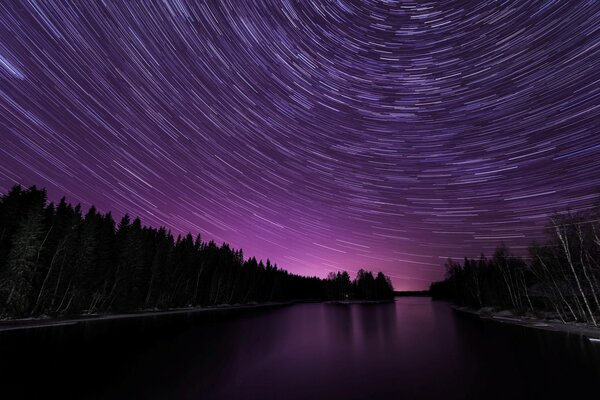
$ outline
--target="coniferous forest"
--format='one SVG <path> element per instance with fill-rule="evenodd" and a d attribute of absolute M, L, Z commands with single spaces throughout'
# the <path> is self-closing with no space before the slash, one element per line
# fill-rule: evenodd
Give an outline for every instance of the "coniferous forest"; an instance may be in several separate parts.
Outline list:
<path fill-rule="evenodd" d="M 518 313 L 559 319 L 564 322 L 581 322 L 597 325 L 600 321 L 600 213 L 597 209 L 592 211 L 573 213 L 565 213 L 553 216 L 548 223 L 548 241 L 543 244 L 532 244 L 526 257 L 513 256 L 505 245 L 499 246 L 491 258 L 487 258 L 483 255 L 478 259 L 466 259 L 461 263 L 451 260 L 446 263 L 446 280 L 431 284 L 431 296 L 451 299 L 460 305 L 475 308 L 489 307 L 506 310 L 513 310 Z"/>
<path fill-rule="evenodd" d="M 189 234 L 175 237 L 166 229 L 143 226 L 140 220 L 124 215 L 117 224 L 110 212 L 103 215 L 93 207 L 84 213 L 79 205 L 73 206 L 62 199 L 58 204 L 48 203 L 45 190 L 16 186 L 0 199 L 0 316 L 6 318 L 121 312 L 230 304 L 241 304 L 300 300 L 355 299 L 373 300 L 392 299 L 393 291 L 390 279 L 381 273 L 374 277 L 371 272 L 360 270 L 352 282 L 347 272 L 332 274 L 326 279 L 294 275 L 277 267 L 268 260 L 264 263 L 253 258 L 244 259 L 242 250 L 234 250 L 226 244 L 219 246 L 213 241 L 203 242 L 200 237 Z"/>

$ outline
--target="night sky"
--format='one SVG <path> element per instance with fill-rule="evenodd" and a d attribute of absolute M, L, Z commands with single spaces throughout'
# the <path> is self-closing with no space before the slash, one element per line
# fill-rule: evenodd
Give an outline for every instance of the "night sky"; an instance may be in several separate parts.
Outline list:
<path fill-rule="evenodd" d="M 0 189 L 4 194 L 14 183 L 47 187 L 50 200 L 66 199 L 119 216 L 126 212 L 141 218 L 143 224 L 168 227 L 175 233 L 200 232 L 203 237 L 243 248 L 246 257 L 267 258 L 292 272 L 320 276 L 342 269 L 353 272 L 362 267 L 390 274 L 397 289 L 421 289 L 443 276 L 445 259 L 490 253 L 502 240 L 516 252 L 523 252 L 532 240 L 542 238 L 547 217 L 556 210 L 584 210 L 600 202 L 600 2 L 572 0 L 554 1 L 341 1 L 185 1 L 22 1 L 0 2 Z"/>

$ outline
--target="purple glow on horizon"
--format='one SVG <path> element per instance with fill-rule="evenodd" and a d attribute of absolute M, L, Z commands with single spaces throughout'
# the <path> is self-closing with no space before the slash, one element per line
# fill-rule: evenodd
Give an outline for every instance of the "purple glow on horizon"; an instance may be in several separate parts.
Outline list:
<path fill-rule="evenodd" d="M 169 227 L 175 233 L 200 232 L 203 239 L 229 243 L 249 256 L 270 260 L 293 273 L 323 276 L 334 270 L 378 269 L 391 276 L 397 289 L 418 290 L 443 276 L 445 259 L 490 253 L 502 240 L 518 253 L 543 235 L 547 216 L 555 211 L 587 209 L 600 201 L 600 2 L 392 1 L 249 1 L 197 2 L 177 0 L 161 2 L 61 2 L 5 1 L 0 6 L 0 189 L 3 193 L 16 183 L 46 187 L 51 201 L 66 195 L 69 201 L 96 205 L 100 211 L 139 216 L 144 224 Z"/>

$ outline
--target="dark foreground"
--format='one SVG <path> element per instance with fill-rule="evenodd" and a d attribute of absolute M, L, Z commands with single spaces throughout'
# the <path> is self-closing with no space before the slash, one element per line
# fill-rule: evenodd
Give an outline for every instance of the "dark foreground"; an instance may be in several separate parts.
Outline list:
<path fill-rule="evenodd" d="M 302 304 L 263 309 L 230 310 L 115 320 L 93 321 L 71 325 L 0 332 L 0 386 L 6 398 L 235 399 L 423 399 L 578 398 L 595 393 L 600 375 L 600 346 L 577 335 L 543 331 L 482 320 L 453 311 L 447 303 L 433 302 L 428 298 L 401 298 L 390 304 Z"/>

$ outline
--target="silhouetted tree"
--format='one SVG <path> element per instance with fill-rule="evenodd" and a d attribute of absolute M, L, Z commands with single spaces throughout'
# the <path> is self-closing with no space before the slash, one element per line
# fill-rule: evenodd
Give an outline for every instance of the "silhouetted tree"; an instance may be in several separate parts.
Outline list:
<path fill-rule="evenodd" d="M 226 244 L 219 246 L 213 241 L 202 242 L 200 236 L 185 235 L 176 238 L 164 228 L 144 227 L 137 218 L 132 221 L 128 214 L 122 217 L 117 227 L 111 213 L 102 214 L 92 206 L 82 217 L 81 206 L 68 204 L 64 198 L 57 204 L 46 204 L 46 192 L 33 187 L 26 189 L 16 186 L 0 198 L 0 317 L 14 317 L 109 312 L 196 306 L 310 299 L 336 299 L 357 298 L 371 300 L 389 298 L 393 292 L 390 280 L 380 272 L 375 279 L 372 273 L 361 270 L 353 282 L 347 272 L 339 272 L 326 279 L 297 276 L 280 269 L 269 260 L 244 259 L 243 252 L 231 248 Z"/>
<path fill-rule="evenodd" d="M 598 209 L 574 214 L 568 213 L 553 216 L 548 225 L 549 240 L 545 245 L 534 244 L 530 247 L 528 260 L 513 256 L 505 245 L 500 245 L 489 260 L 482 256 L 477 260 L 465 259 L 462 265 L 449 260 L 445 280 L 431 284 L 431 294 L 436 297 L 450 298 L 459 304 L 474 307 L 490 306 L 505 309 L 512 309 L 518 312 L 540 312 L 553 315 L 563 321 L 579 321 L 597 325 L 600 312 L 600 241 L 598 234 L 600 230 Z"/>

